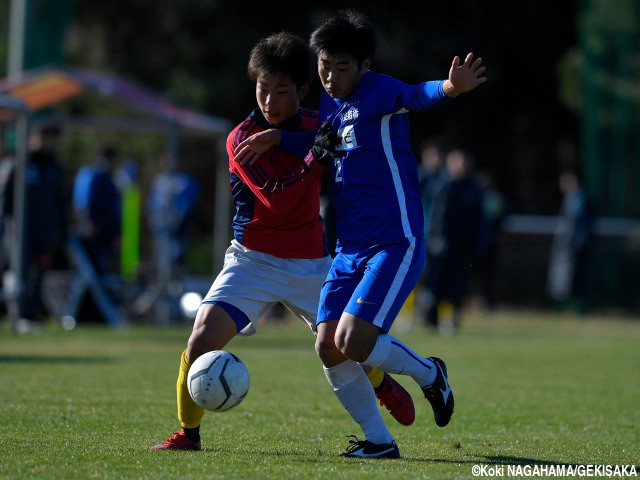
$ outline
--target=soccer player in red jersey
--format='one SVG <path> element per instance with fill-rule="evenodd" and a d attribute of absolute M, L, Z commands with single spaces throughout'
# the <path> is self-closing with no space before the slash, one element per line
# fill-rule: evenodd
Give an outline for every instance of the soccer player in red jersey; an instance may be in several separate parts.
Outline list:
<path fill-rule="evenodd" d="M 273 128 L 299 132 L 318 130 L 318 112 L 298 107 L 308 90 L 315 64 L 314 58 L 307 44 L 299 37 L 286 32 L 279 32 L 259 41 L 250 54 L 247 74 L 256 84 L 257 108 L 228 135 L 227 146 L 229 157 L 230 185 L 236 211 L 233 221 L 234 238 L 226 253 L 224 265 L 199 308 L 187 346 L 181 357 L 177 385 L 178 416 L 182 429 L 160 444 L 153 446 L 152 450 L 200 450 L 201 444 L 199 428 L 205 411 L 190 398 L 187 387 L 187 378 L 190 365 L 201 355 L 209 351 L 223 349 L 235 335 L 251 335 L 257 331 L 259 317 L 275 304 L 281 301 L 294 314 L 307 323 L 315 334 L 319 293 L 331 264 L 331 259 L 325 246 L 319 199 L 321 175 L 329 158 L 313 152 L 303 158 L 273 147 L 248 164 L 236 163 L 234 149 L 246 138 L 258 132 Z M 366 375 L 376 390 L 378 399 L 401 424 L 410 425 L 415 416 L 412 398 L 396 381 L 379 370 L 366 367 Z"/>

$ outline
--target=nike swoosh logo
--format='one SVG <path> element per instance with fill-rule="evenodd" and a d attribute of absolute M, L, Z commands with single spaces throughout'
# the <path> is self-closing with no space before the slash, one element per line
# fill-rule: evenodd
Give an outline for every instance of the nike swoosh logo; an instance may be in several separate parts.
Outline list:
<path fill-rule="evenodd" d="M 439 364 L 436 363 L 437 368 L 438 368 L 443 376 L 444 382 L 446 386 L 446 388 L 444 389 L 440 388 L 440 390 L 443 395 L 444 401 L 445 406 L 446 404 L 449 396 L 451 392 L 451 390 L 446 377 Z"/>
<path fill-rule="evenodd" d="M 357 300 L 357 303 L 360 304 L 364 304 L 375 305 L 375 302 L 372 302 L 366 301 L 359 297 Z"/>
<path fill-rule="evenodd" d="M 392 447 L 382 452 L 377 452 L 374 454 L 368 454 L 363 451 L 360 452 L 358 456 L 364 458 L 368 458 L 381 456 L 394 450 Z"/>

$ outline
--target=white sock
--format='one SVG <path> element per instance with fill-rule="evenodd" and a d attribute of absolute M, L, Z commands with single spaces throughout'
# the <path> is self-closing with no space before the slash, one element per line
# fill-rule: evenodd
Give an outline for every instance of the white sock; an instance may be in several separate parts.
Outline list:
<path fill-rule="evenodd" d="M 361 427 L 366 439 L 374 443 L 391 443 L 393 439 L 383 420 L 377 405 L 377 402 L 373 388 L 359 363 L 347 359 L 344 363 L 329 368 L 323 367 L 326 376 L 335 393 L 339 400 L 354 420 Z"/>
<path fill-rule="evenodd" d="M 432 384 L 435 380 L 437 371 L 434 363 L 430 360 L 422 357 L 418 355 L 406 345 L 391 335 L 386 334 L 382 334 L 378 336 L 375 346 L 367 359 L 362 363 L 379 369 L 389 373 L 407 375 L 411 376 L 418 384 L 422 388 Z"/>

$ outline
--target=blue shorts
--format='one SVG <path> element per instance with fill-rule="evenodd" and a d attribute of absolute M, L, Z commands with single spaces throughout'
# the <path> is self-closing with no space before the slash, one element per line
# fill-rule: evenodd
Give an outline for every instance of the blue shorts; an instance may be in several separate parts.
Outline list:
<path fill-rule="evenodd" d="M 360 248 L 344 245 L 339 247 L 326 280 L 321 290 L 317 323 L 340 319 L 343 311 L 372 323 L 387 333 L 407 298 L 421 277 L 425 262 L 424 239 L 413 237 L 365 248 Z"/>

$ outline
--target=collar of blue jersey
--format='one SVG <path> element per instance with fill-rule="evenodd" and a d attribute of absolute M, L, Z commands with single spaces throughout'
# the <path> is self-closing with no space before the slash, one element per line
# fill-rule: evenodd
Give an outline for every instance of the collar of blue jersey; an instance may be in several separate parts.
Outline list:
<path fill-rule="evenodd" d="M 302 121 L 302 116 L 299 110 L 295 115 L 277 125 L 273 125 L 268 122 L 264 117 L 260 109 L 256 107 L 253 111 L 250 116 L 264 129 L 275 128 L 296 131 L 299 127 Z"/>

